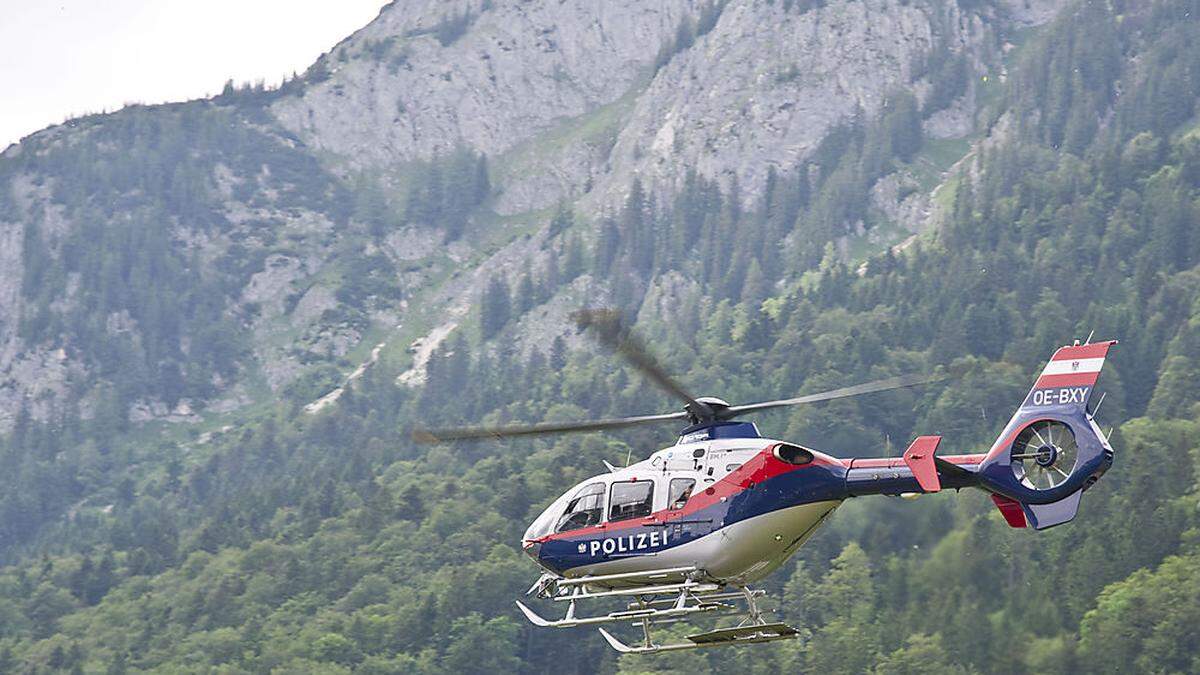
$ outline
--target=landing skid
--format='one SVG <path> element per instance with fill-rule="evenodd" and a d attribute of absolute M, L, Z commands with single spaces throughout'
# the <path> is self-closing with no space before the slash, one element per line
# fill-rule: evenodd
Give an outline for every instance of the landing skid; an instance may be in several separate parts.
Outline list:
<path fill-rule="evenodd" d="M 721 629 L 686 636 L 687 642 L 663 645 L 654 644 L 634 646 L 627 645 L 616 638 L 603 628 L 598 629 L 601 634 L 614 649 L 622 653 L 640 654 L 693 649 L 704 647 L 734 646 L 748 644 L 754 644 L 794 638 L 798 635 L 798 631 L 785 623 L 770 623 Z"/>
<path fill-rule="evenodd" d="M 599 632 L 612 647 L 622 653 L 643 653 L 760 643 L 794 638 L 799 631 L 783 623 L 767 623 L 756 601 L 765 593 L 742 586 L 733 591 L 726 590 L 726 585 L 706 580 L 706 574 L 695 568 L 673 568 L 648 572 L 593 576 L 576 579 L 542 578 L 528 592 L 568 604 L 565 616 L 559 620 L 547 620 L 518 600 L 516 605 L 530 622 L 539 627 L 559 628 L 612 623 L 629 622 L 642 628 L 643 639 L 639 645 L 627 645 L 602 627 Z M 689 635 L 686 642 L 662 645 L 654 643 L 651 634 L 652 626 L 683 621 L 696 614 L 726 614 L 746 612 L 740 625 Z M 577 617 L 577 606 L 587 601 L 630 596 L 626 609 L 593 616 Z"/>

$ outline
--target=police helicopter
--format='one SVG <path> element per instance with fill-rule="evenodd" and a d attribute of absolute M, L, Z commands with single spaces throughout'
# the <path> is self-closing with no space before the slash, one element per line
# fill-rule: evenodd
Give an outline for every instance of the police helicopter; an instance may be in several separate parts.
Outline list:
<path fill-rule="evenodd" d="M 666 373 L 608 309 L 577 313 L 579 323 L 628 360 L 650 380 L 685 404 L 679 412 L 572 423 L 423 430 L 414 435 L 424 442 L 513 437 L 613 429 L 665 422 L 685 422 L 674 444 L 624 468 L 606 464 L 607 472 L 580 482 L 549 505 L 526 530 L 521 547 L 544 572 L 526 593 L 566 605 L 563 619 L 547 620 L 519 600 L 515 605 L 535 626 L 557 628 L 629 622 L 640 629 L 640 639 L 629 645 L 601 626 L 598 632 L 621 653 L 646 653 L 769 642 L 797 637 L 797 628 L 768 619 L 758 603 L 765 592 L 750 587 L 774 571 L 811 537 L 845 499 L 869 495 L 914 496 L 946 489 L 977 488 L 987 493 L 1011 527 L 1042 530 L 1073 520 L 1082 495 L 1111 465 L 1114 452 L 1087 405 L 1107 354 L 1116 341 L 1076 343 L 1058 349 L 989 451 L 983 454 L 938 455 L 941 436 L 918 436 L 899 458 L 839 458 L 796 444 L 762 437 L 754 423 L 737 418 L 769 409 L 820 402 L 929 383 L 940 377 L 905 375 L 787 399 L 736 405 L 714 397 L 694 397 Z M 740 615 L 738 624 L 691 634 L 680 642 L 661 644 L 652 635 L 654 626 L 725 613 Z M 623 603 L 617 611 L 584 615 L 579 608 L 613 600 Z"/>

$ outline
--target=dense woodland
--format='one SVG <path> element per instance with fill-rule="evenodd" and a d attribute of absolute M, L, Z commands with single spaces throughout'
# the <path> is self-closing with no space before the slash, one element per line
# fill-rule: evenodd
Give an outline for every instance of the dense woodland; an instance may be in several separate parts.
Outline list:
<path fill-rule="evenodd" d="M 5 173 L 36 164 L 72 177 L 56 200 L 66 210 L 98 210 L 69 256 L 39 256 L 39 245 L 27 246 L 25 333 L 89 345 L 113 404 L 85 423 L 69 408 L 44 424 L 24 415 L 0 447 L 0 558 L 0 672 L 617 672 L 886 673 L 1197 672 L 1200 666 L 1200 376 L 1200 188 L 1200 1 L 1082 2 L 1023 46 L 1003 94 L 988 110 L 996 141 L 978 149 L 977 170 L 951 183 L 951 213 L 942 227 L 900 252 L 884 251 L 859 268 L 835 254 L 833 243 L 855 223 L 875 224 L 864 203 L 868 185 L 921 151 L 922 106 L 902 91 L 879 117 L 861 116 L 832 135 L 805 165 L 771 173 L 762 200 L 746 208 L 738 187 L 693 176 L 672 200 L 658 200 L 635 181 L 623 208 L 592 222 L 563 207 L 554 216 L 551 264 L 489 283 L 472 329 L 461 328 L 434 356 L 423 389 L 395 384 L 403 364 L 380 362 L 325 413 L 303 413 L 312 392 L 297 387 L 218 437 L 211 454 L 183 454 L 179 438 L 138 433 L 120 402 L 148 387 L 164 396 L 204 396 L 213 372 L 233 374 L 247 358 L 235 321 L 216 306 L 229 292 L 173 256 L 162 223 L 189 214 L 200 228 L 221 228 L 201 164 L 227 146 L 272 156 L 247 159 L 246 171 L 293 167 L 294 197 L 377 238 L 400 222 L 443 222 L 448 239 L 460 237 L 489 192 L 487 158 L 465 152 L 415 169 L 401 208 L 367 189 L 346 186 L 266 136 L 229 139 L 225 107 L 127 112 L 103 122 L 114 144 L 20 157 Z M 804 628 L 803 640 L 760 647 L 619 659 L 591 630 L 535 631 L 511 606 L 537 574 L 517 548 L 522 530 L 549 501 L 578 480 L 670 441 L 671 428 L 512 442 L 420 447 L 408 435 L 417 424 L 557 420 L 668 410 L 672 405 L 602 351 L 568 349 L 561 339 L 525 358 L 498 340 L 530 311 L 582 274 L 601 281 L 672 371 L 695 388 L 736 401 L 759 400 L 900 373 L 949 367 L 966 374 L 945 384 L 763 415 L 762 431 L 838 454 L 883 455 L 920 433 L 941 433 L 952 451 L 976 451 L 990 443 L 1054 348 L 1077 336 L 1120 337 L 1100 382 L 1108 394 L 1099 418 L 1115 425 L 1116 465 L 1084 498 L 1076 522 L 1044 533 L 1009 529 L 982 492 L 927 497 L 915 504 L 883 498 L 852 501 L 766 585 L 779 616 Z M 369 296 L 404 293 L 389 283 L 386 259 L 348 276 L 347 313 Z M 696 288 L 665 320 L 637 310 L 667 276 Z M 114 341 L 101 322 L 116 310 L 154 327 L 148 339 Z M 948 55 L 931 60 L 952 100 L 967 66 Z M 72 271 L 84 276 L 78 309 L 67 312 L 54 303 Z M 120 144 L 170 170 L 87 154 Z M 62 517 L 84 495 L 100 495 L 112 510 Z M 184 144 L 213 150 L 183 160 L 171 154 Z M 178 335 L 215 334 L 181 350 Z M 234 279 L 256 263 L 226 260 Z M 37 221 L 28 224 L 28 242 L 43 241 Z"/>

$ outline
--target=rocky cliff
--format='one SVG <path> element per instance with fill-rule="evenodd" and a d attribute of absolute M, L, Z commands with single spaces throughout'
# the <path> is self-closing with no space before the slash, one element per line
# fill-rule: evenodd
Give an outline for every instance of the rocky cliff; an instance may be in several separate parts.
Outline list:
<path fill-rule="evenodd" d="M 0 155 L 0 428 L 8 429 L 23 412 L 42 420 L 76 410 L 86 418 L 113 395 L 134 420 L 196 421 L 289 390 L 301 397 L 326 393 L 362 363 L 377 358 L 413 359 L 404 350 L 415 338 L 425 340 L 413 365 L 417 369 L 445 335 L 471 318 L 486 283 L 499 274 L 515 289 L 523 273 L 546 271 L 571 243 L 596 239 L 596 220 L 620 209 L 635 178 L 662 204 L 678 192 L 690 171 L 727 189 L 736 183 L 747 207 L 759 200 L 768 173 L 828 172 L 817 152 L 833 129 L 882 119 L 900 95 L 914 100 L 926 136 L 943 144 L 872 177 L 863 198 L 889 227 L 873 227 L 869 247 L 887 247 L 926 227 L 947 200 L 934 198 L 948 171 L 988 130 L 979 113 L 989 78 L 1003 77 L 1006 54 L 1025 29 L 1049 21 L 1064 1 L 1010 0 L 988 3 L 929 0 L 638 0 L 538 2 L 413 0 L 392 2 L 368 25 L 330 50 L 305 75 L 276 91 L 234 90 L 210 100 L 88 117 L 34 135 Z M 456 237 L 412 214 L 418 177 L 449 175 L 448 157 L 478 157 L 487 168 L 486 189 L 466 212 L 470 236 Z M 585 275 L 539 299 L 505 334 L 524 349 L 551 341 L 569 308 L 585 298 L 607 297 L 614 280 Z M 199 297 L 109 292 L 106 288 L 169 277 L 181 290 L 207 284 Z M 86 249 L 100 240 L 114 256 L 125 246 L 131 257 L 90 263 Z M 576 217 L 565 230 L 546 226 L 555 207 L 573 207 Z M 664 287 L 695 291 L 695 285 L 676 278 Z M 843 255 L 854 257 L 855 243 L 842 240 Z M 948 71 L 962 82 L 943 87 Z M 846 223 L 850 238 L 864 224 Z"/>
<path fill-rule="evenodd" d="M 315 67 L 324 80 L 274 104 L 271 113 L 313 147 L 334 153 L 343 171 L 399 172 L 405 162 L 433 157 L 462 144 L 501 160 L 504 189 L 495 208 L 512 215 L 579 198 L 592 213 L 611 205 L 637 174 L 667 189 L 677 188 L 688 167 L 725 180 L 736 176 L 753 197 L 770 166 L 788 170 L 802 162 L 832 128 L 855 114 L 876 115 L 891 93 L 904 88 L 924 98 L 930 90 L 929 57 L 942 50 L 969 55 L 975 76 L 998 64 L 1005 33 L 1048 20 L 1063 2 L 1014 0 L 966 12 L 955 3 L 878 0 L 843 2 L 717 2 L 711 2 L 393 3 L 371 24 L 339 45 Z M 956 110 L 958 136 L 972 131 L 973 100 Z M 460 35 L 437 26 L 461 16 Z"/>

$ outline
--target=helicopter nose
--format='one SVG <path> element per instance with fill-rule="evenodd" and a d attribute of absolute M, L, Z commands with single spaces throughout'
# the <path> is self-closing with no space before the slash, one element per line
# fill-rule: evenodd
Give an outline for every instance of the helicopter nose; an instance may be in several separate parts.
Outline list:
<path fill-rule="evenodd" d="M 535 540 L 524 540 L 522 545 L 523 551 L 535 561 L 539 560 L 542 544 Z"/>

